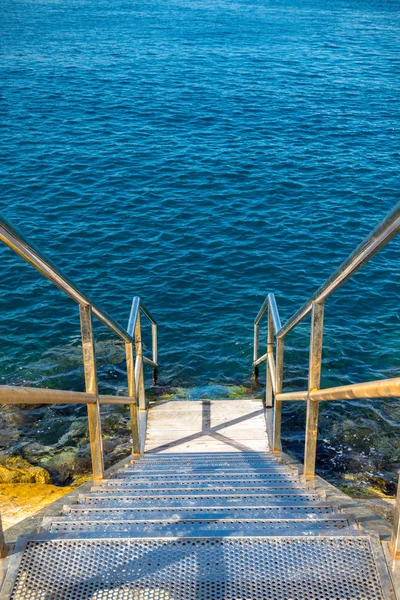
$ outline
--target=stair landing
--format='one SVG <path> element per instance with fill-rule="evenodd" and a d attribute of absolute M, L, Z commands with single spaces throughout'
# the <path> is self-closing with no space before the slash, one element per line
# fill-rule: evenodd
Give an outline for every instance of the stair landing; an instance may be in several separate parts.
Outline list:
<path fill-rule="evenodd" d="M 266 424 L 263 404 L 260 399 L 240 400 L 209 400 L 187 401 L 167 401 L 152 405 L 148 418 L 146 445 L 146 452 L 193 452 L 197 453 L 206 452 L 246 452 L 253 451 L 268 452 L 269 448 L 266 432 Z"/>

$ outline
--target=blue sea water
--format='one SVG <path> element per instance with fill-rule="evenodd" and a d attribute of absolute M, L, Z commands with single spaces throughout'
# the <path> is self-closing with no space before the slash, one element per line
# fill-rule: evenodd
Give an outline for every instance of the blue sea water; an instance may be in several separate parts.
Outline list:
<path fill-rule="evenodd" d="M 397 0 L 146 0 L 0 0 L 0 126 L 1 130 L 0 201 L 2 212 L 123 326 L 127 323 L 132 295 L 139 295 L 159 321 L 160 382 L 172 386 L 247 384 L 251 381 L 252 322 L 267 292 L 275 291 L 283 322 L 291 315 L 399 199 L 399 142 L 400 8 Z M 1 347 L 0 382 L 83 389 L 77 307 L 5 248 L 0 248 L 0 331 Z M 399 267 L 400 239 L 392 241 L 370 264 L 327 302 L 322 385 L 326 386 L 400 375 Z M 321 459 L 360 466 L 359 456 L 390 479 L 400 458 L 400 410 L 397 400 L 342 403 L 324 407 L 321 416 Z M 123 348 L 101 325 L 97 327 L 100 386 L 103 391 L 121 391 L 124 386 Z M 305 322 L 288 338 L 285 377 L 286 389 L 306 387 L 309 323 Z M 304 426 L 302 409 L 293 405 L 285 409 L 284 434 L 287 447 L 301 454 Z"/>

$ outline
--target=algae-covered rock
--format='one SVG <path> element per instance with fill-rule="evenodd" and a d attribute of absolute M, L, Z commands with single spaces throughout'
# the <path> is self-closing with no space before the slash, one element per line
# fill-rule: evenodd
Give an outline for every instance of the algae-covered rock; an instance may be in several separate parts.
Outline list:
<path fill-rule="evenodd" d="M 78 475 L 73 478 L 71 484 L 71 486 L 75 488 L 76 487 L 80 486 L 92 480 L 93 478 L 92 474 L 90 473 L 91 474 Z"/>
<path fill-rule="evenodd" d="M 45 445 L 38 442 L 27 442 L 16 447 L 17 451 L 21 452 L 22 456 L 29 462 L 39 462 L 41 459 L 50 455 L 53 453 L 53 447 L 49 445 Z"/>
<path fill-rule="evenodd" d="M 42 467 L 32 465 L 27 461 L 20 457 L 7 457 L 0 462 L 0 483 L 27 483 L 50 484 L 51 480 L 50 474 Z"/>
<path fill-rule="evenodd" d="M 43 458 L 41 462 L 59 484 L 64 485 L 71 482 L 77 475 L 82 475 L 91 471 L 90 449 L 86 446 L 83 450 L 77 447 L 67 447 L 62 449 L 59 449 L 51 455 Z"/>
<path fill-rule="evenodd" d="M 88 441 L 89 436 L 88 429 L 88 423 L 87 418 L 79 418 L 74 420 L 70 425 L 68 431 L 65 432 L 63 436 L 60 437 L 58 441 L 57 446 L 68 446 L 72 445 L 81 444 Z"/>

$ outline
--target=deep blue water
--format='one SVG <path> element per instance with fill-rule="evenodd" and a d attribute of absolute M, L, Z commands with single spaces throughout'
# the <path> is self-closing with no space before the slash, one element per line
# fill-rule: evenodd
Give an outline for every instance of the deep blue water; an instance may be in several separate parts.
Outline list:
<path fill-rule="evenodd" d="M 175 386 L 248 383 L 251 377 L 252 322 L 267 291 L 275 291 L 284 322 L 399 199 L 399 142 L 400 8 L 397 0 L 212 0 L 144 0 L 0 0 L 0 44 L 1 210 L 100 305 L 126 326 L 132 295 L 140 295 L 159 321 L 160 381 Z M 4 248 L 0 248 L 0 331 L 1 347 L 0 382 L 82 388 L 77 307 Z M 326 304 L 323 386 L 400 375 L 399 263 L 400 240 L 395 240 Z M 322 440 L 327 455 L 333 438 L 346 458 L 365 453 L 367 463 L 377 460 L 383 473 L 392 472 L 400 456 L 398 404 L 396 400 L 333 405 L 322 410 Z M 123 389 L 122 347 L 106 330 L 97 327 L 101 389 Z M 286 388 L 306 386 L 308 330 L 307 322 L 288 337 Z M 301 409 L 293 405 L 287 408 L 284 427 L 287 444 L 299 452 L 304 426 L 298 423 Z M 344 415 L 349 433 L 342 433 Z"/>

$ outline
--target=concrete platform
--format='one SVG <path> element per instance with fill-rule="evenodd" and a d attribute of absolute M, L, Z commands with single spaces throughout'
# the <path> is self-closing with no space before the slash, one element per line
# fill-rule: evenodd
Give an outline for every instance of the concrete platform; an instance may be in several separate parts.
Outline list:
<path fill-rule="evenodd" d="M 212 452 L 241 452 L 258 451 L 265 452 L 269 450 L 263 404 L 260 399 L 242 399 L 234 400 L 168 401 L 151 406 L 148 416 L 147 432 L 145 448 L 146 452 L 193 452 L 197 453 Z"/>

